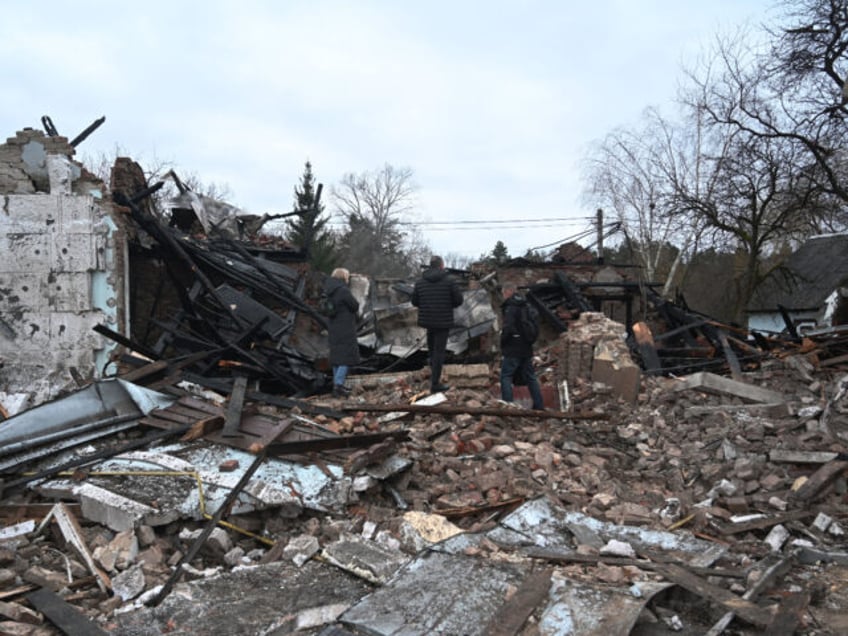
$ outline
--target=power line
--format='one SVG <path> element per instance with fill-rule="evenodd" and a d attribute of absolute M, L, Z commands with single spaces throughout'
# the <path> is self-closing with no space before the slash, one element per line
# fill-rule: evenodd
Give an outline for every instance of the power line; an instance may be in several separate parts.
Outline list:
<path fill-rule="evenodd" d="M 561 225 L 563 221 L 568 221 L 572 224 L 580 224 L 585 223 L 588 219 L 576 219 L 572 217 L 545 217 L 547 218 L 513 219 L 492 219 L 470 220 L 442 221 L 424 221 L 420 222 L 408 221 L 399 222 L 398 225 L 460 225 L 491 224 L 532 224 L 556 222 Z"/>

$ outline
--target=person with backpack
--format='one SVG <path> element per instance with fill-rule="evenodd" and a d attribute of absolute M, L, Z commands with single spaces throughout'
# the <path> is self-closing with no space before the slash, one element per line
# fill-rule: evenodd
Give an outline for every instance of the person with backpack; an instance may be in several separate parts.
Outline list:
<path fill-rule="evenodd" d="M 533 368 L 533 345 L 539 334 L 537 313 L 529 304 L 524 296 L 517 292 L 516 286 L 512 283 L 505 283 L 502 287 L 503 301 L 502 308 L 503 318 L 500 342 L 502 355 L 500 377 L 501 399 L 506 402 L 513 402 L 513 384 L 526 384 L 530 393 L 534 410 L 544 410 L 544 404 L 538 379 Z"/>
<path fill-rule="evenodd" d="M 333 371 L 333 397 L 346 397 L 351 393 L 345 384 L 349 367 L 360 363 L 360 355 L 357 337 L 357 314 L 360 306 L 349 289 L 350 272 L 344 268 L 336 268 L 324 282 L 321 303 L 321 311 L 328 317 L 329 361 Z"/>
<path fill-rule="evenodd" d="M 411 298 L 412 305 L 418 308 L 418 325 L 426 329 L 430 370 L 430 393 L 445 392 L 451 387 L 440 382 L 446 354 L 447 343 L 450 330 L 454 324 L 453 309 L 462 305 L 463 297 L 458 284 L 445 268 L 443 259 L 437 255 L 433 255 L 430 260 L 430 267 L 415 284 Z"/>

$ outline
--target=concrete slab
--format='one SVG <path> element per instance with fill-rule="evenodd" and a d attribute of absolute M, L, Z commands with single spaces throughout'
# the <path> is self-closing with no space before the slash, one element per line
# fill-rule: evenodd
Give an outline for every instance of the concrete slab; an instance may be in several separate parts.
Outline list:
<path fill-rule="evenodd" d="M 684 559 L 691 565 L 707 566 L 720 557 L 726 549 L 713 543 L 697 539 L 687 534 L 674 533 L 602 521 L 576 512 L 572 512 L 553 505 L 546 498 L 538 498 L 523 505 L 502 520 L 497 528 L 490 531 L 486 535 L 496 543 L 520 547 L 553 549 L 567 552 L 576 549 L 574 537 L 584 533 L 590 533 L 606 543 L 612 540 L 621 541 L 637 548 L 663 552 Z M 441 549 L 449 550 L 464 549 L 461 543 L 452 543 L 463 538 L 457 537 L 437 546 Z"/>
<path fill-rule="evenodd" d="M 520 585 L 530 571 L 530 564 L 495 561 L 438 552 L 426 552 L 400 571 L 388 584 L 372 593 L 341 616 L 340 622 L 357 630 L 375 636 L 399 635 L 462 634 L 468 636 L 482 635 L 493 613 L 504 603 L 510 592 Z"/>
<path fill-rule="evenodd" d="M 264 565 L 242 568 L 212 578 L 177 584 L 171 594 L 156 608 L 144 607 L 140 599 L 109 623 L 109 632 L 114 636 L 161 636 L 165 634 L 203 634 L 207 636 L 231 636 L 235 634 L 289 634 L 305 628 L 317 628 L 322 620 L 330 624 L 342 610 L 351 606 L 371 590 L 370 584 L 333 567 L 310 560 L 300 568 L 290 562 L 282 561 Z"/>
<path fill-rule="evenodd" d="M 755 402 L 769 404 L 785 403 L 785 396 L 781 393 L 707 372 L 698 372 L 685 377 L 674 387 L 674 391 L 679 391 L 695 389 L 715 394 L 737 397 L 748 402 Z"/>
<path fill-rule="evenodd" d="M 543 612 L 538 626 L 539 634 L 545 636 L 552 635 L 608 636 L 612 634 L 630 634 L 647 602 L 655 595 L 673 584 L 645 581 L 637 583 L 629 588 L 620 586 L 590 585 L 555 575 L 552 580 L 549 602 Z"/>

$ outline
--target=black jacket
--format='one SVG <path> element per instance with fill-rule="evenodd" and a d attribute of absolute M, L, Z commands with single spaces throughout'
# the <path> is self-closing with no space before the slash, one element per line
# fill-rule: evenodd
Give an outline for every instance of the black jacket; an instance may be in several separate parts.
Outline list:
<path fill-rule="evenodd" d="M 530 306 L 522 295 L 515 293 L 502 304 L 503 319 L 503 325 L 501 333 L 501 351 L 503 356 L 519 358 L 531 357 L 533 353 L 533 343 L 525 340 L 521 335 L 518 327 L 519 317 L 523 307 L 528 309 L 533 320 L 538 322 L 538 317 L 534 308 Z"/>
<path fill-rule="evenodd" d="M 463 296 L 456 281 L 443 269 L 433 268 L 425 271 L 422 278 L 415 283 L 411 301 L 414 306 L 418 307 L 418 325 L 426 329 L 434 329 L 449 328 L 453 326 L 453 309 L 461 305 L 463 301 Z"/>
<path fill-rule="evenodd" d="M 334 306 L 334 314 L 328 318 L 329 324 L 328 332 L 329 344 L 329 361 L 332 366 L 345 365 L 350 366 L 360 363 L 360 356 L 357 338 L 357 314 L 359 307 L 359 303 L 353 296 L 347 285 L 340 279 L 330 277 L 325 280 L 323 287 L 324 291 L 332 301 Z"/>

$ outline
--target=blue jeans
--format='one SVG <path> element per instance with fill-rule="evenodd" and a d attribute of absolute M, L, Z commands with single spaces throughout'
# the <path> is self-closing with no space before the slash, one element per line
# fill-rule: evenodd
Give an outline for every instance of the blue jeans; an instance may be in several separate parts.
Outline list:
<path fill-rule="evenodd" d="M 532 363 L 532 357 L 521 358 L 504 356 L 502 362 L 500 376 L 501 397 L 505 402 L 513 402 L 513 384 L 512 379 L 516 370 L 521 367 L 527 380 L 527 386 L 531 396 L 533 405 L 532 408 L 536 410 L 541 410 L 545 409 L 540 385 L 534 371 Z"/>
<path fill-rule="evenodd" d="M 342 386 L 344 385 L 349 368 L 347 365 L 338 365 L 333 367 L 333 382 L 335 386 Z"/>

